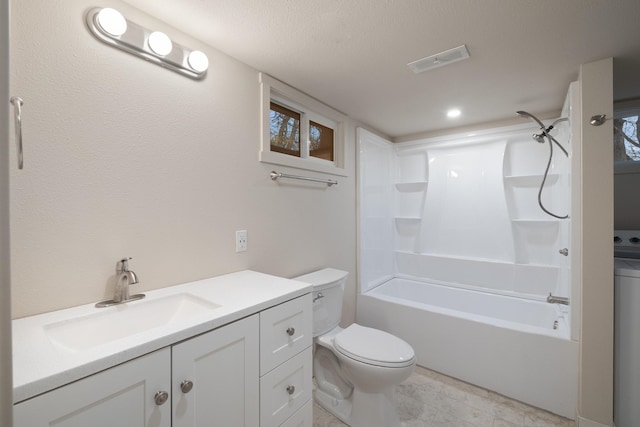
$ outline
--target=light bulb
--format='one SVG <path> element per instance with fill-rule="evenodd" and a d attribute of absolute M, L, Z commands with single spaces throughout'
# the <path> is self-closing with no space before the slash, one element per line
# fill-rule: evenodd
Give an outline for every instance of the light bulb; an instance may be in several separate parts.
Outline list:
<path fill-rule="evenodd" d="M 171 41 L 169 37 L 165 34 L 159 31 L 155 31 L 150 34 L 148 38 L 148 42 L 149 46 L 153 52 L 161 56 L 165 56 L 171 52 L 173 46 Z"/>
<path fill-rule="evenodd" d="M 192 52 L 188 55 L 187 59 L 189 66 L 197 72 L 203 72 L 207 70 L 209 63 L 207 56 L 202 52 L 197 50 Z"/>
<path fill-rule="evenodd" d="M 119 37 L 126 32 L 127 28 L 127 22 L 121 13 L 114 9 L 110 8 L 102 8 L 97 15 L 97 22 L 101 29 L 113 36 Z"/>

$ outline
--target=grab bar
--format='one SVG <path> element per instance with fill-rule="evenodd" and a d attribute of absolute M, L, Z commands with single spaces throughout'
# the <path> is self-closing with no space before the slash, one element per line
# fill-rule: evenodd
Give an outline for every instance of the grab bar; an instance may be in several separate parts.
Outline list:
<path fill-rule="evenodd" d="M 279 178 L 284 178 L 302 180 L 306 181 L 319 182 L 327 184 L 328 186 L 337 185 L 339 181 L 328 179 L 320 179 L 294 175 L 280 173 L 273 171 L 269 173 L 272 180 L 276 180 Z"/>
<path fill-rule="evenodd" d="M 22 127 L 21 108 L 23 104 L 23 100 L 19 97 L 11 97 L 10 100 L 11 104 L 14 106 L 15 112 L 15 129 L 17 150 L 18 162 L 18 169 L 23 169 L 23 154 L 22 131 Z"/>

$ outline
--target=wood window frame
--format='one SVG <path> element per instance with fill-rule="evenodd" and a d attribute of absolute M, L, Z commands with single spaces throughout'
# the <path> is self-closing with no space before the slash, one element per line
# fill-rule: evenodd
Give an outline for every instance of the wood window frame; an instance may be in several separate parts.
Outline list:
<path fill-rule="evenodd" d="M 347 117 L 341 113 L 287 85 L 263 73 L 260 73 L 261 99 L 261 140 L 259 158 L 260 162 L 291 167 L 341 176 L 349 176 L 345 166 L 345 126 Z M 270 114 L 272 101 L 288 109 L 301 113 L 302 118 L 301 131 L 300 157 L 279 152 L 271 149 L 270 136 Z M 309 145 L 308 140 L 309 120 L 334 130 L 333 161 L 327 160 L 309 155 Z"/>

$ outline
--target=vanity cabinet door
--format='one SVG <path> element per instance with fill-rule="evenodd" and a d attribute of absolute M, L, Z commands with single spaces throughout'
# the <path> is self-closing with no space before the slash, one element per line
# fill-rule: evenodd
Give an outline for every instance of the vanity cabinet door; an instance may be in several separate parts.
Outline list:
<path fill-rule="evenodd" d="M 173 410 L 173 427 L 203 427 L 217 426 L 224 427 L 259 426 L 259 316 L 257 314 L 172 346 Z"/>
<path fill-rule="evenodd" d="M 166 392 L 168 397 L 171 390 L 169 367 L 171 358 L 170 349 L 166 348 L 109 369 L 17 404 L 14 407 L 14 427 L 43 427 L 47 426 L 66 427 L 171 427 L 171 410 L 170 399 L 161 404 L 156 404 L 155 397 L 156 392 Z"/>

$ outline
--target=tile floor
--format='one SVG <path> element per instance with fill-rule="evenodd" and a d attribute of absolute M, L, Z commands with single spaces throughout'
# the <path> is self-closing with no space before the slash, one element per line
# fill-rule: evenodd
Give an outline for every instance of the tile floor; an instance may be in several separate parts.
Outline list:
<path fill-rule="evenodd" d="M 395 389 L 396 404 L 401 421 L 408 427 L 543 427 L 577 427 L 575 422 L 480 388 L 421 367 L 417 367 L 411 377 Z M 314 402 L 314 427 L 341 427 L 346 426 Z"/>

